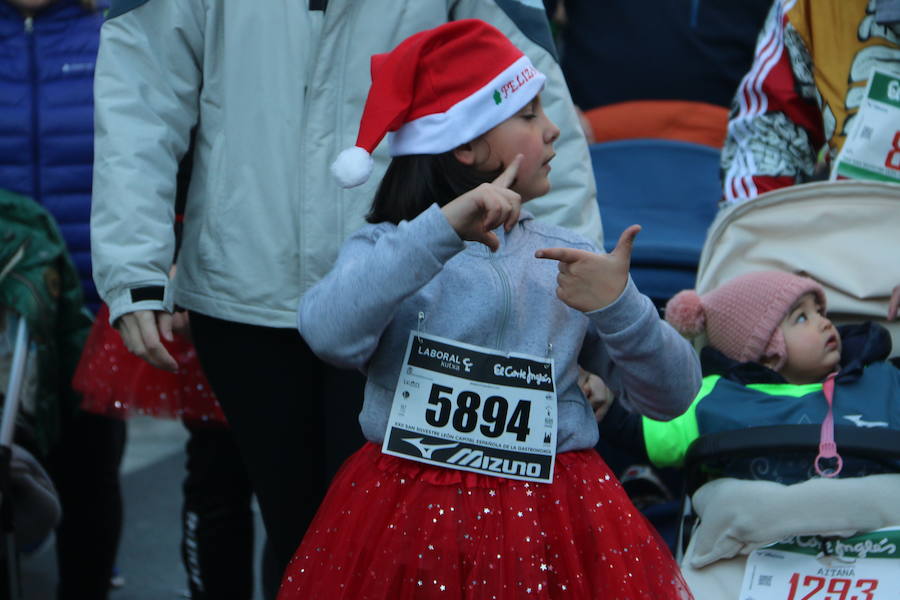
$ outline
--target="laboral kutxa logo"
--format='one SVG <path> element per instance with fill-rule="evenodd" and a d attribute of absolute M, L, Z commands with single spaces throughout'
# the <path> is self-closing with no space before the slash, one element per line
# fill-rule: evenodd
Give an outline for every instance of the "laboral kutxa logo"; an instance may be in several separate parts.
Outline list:
<path fill-rule="evenodd" d="M 439 361 L 442 368 L 456 371 L 460 371 L 461 365 L 468 374 L 475 363 L 468 357 L 439 348 L 430 347 L 423 344 L 417 347 L 417 351 L 418 355 Z"/>

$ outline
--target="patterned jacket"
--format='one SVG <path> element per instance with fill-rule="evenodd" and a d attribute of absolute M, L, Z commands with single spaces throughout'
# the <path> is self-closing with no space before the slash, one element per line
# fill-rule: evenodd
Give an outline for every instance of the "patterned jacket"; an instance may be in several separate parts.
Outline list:
<path fill-rule="evenodd" d="M 825 161 L 832 162 L 842 147 L 850 125 L 860 105 L 872 68 L 900 74 L 900 25 L 879 25 L 875 17 L 875 0 L 775 0 L 757 43 L 754 64 L 739 86 L 733 105 L 722 160 L 724 202 L 735 203 L 745 201 L 767 191 L 812 179 L 820 150 L 825 146 Z"/>
<path fill-rule="evenodd" d="M 15 343 L 14 315 L 24 316 L 29 329 L 30 364 L 33 368 L 22 393 L 17 422 L 17 440 L 40 454 L 46 453 L 58 438 L 60 421 L 64 414 L 75 410 L 81 401 L 69 385 L 93 319 L 84 306 L 81 286 L 65 245 L 52 216 L 38 204 L 25 197 L 0 191 L 0 328 L 0 378 L 4 383 L 2 391 L 6 391 L 7 361 Z"/>

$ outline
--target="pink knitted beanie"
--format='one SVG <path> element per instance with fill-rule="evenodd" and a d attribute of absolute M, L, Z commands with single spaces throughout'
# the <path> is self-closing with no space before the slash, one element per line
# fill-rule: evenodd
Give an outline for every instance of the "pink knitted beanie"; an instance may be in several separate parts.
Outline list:
<path fill-rule="evenodd" d="M 786 359 L 786 347 L 779 326 L 799 298 L 807 293 L 815 293 L 824 310 L 826 303 L 824 291 L 820 285 L 810 278 L 779 271 L 761 271 L 738 276 L 701 297 L 693 290 L 683 290 L 670 299 L 665 308 L 665 319 L 684 335 L 692 337 L 705 331 L 710 345 L 739 362 L 754 361 L 758 362 L 767 357 L 777 357 L 774 370 L 780 370 Z"/>

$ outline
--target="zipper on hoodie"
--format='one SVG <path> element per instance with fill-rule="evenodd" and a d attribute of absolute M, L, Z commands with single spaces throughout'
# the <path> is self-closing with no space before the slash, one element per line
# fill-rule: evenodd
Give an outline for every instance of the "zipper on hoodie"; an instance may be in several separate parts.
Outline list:
<path fill-rule="evenodd" d="M 31 120 L 32 130 L 31 134 L 32 152 L 32 197 L 40 203 L 41 195 L 39 171 L 40 167 L 38 106 L 38 86 L 37 65 L 34 34 L 34 17 L 26 17 L 24 24 L 24 29 L 27 39 L 30 63 L 29 65 L 31 93 Z"/>
<path fill-rule="evenodd" d="M 485 248 L 488 253 L 488 262 L 497 274 L 500 281 L 503 294 L 503 308 L 497 335 L 494 346 L 497 350 L 503 350 L 502 344 L 508 319 L 509 319 L 511 303 L 511 287 L 508 276 L 499 265 L 495 256 L 489 249 Z"/>

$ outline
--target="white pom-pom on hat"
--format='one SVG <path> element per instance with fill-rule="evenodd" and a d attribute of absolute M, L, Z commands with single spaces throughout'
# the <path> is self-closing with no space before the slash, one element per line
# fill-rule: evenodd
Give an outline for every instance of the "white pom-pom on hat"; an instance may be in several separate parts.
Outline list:
<path fill-rule="evenodd" d="M 331 166 L 331 171 L 340 186 L 344 188 L 350 188 L 358 186 L 367 181 L 373 170 L 374 162 L 369 152 L 359 146 L 354 146 L 341 151 Z"/>
<path fill-rule="evenodd" d="M 690 337 L 695 337 L 704 331 L 706 321 L 704 308 L 698 294 L 693 290 L 682 290 L 667 302 L 665 309 L 665 319 L 681 334 Z"/>

